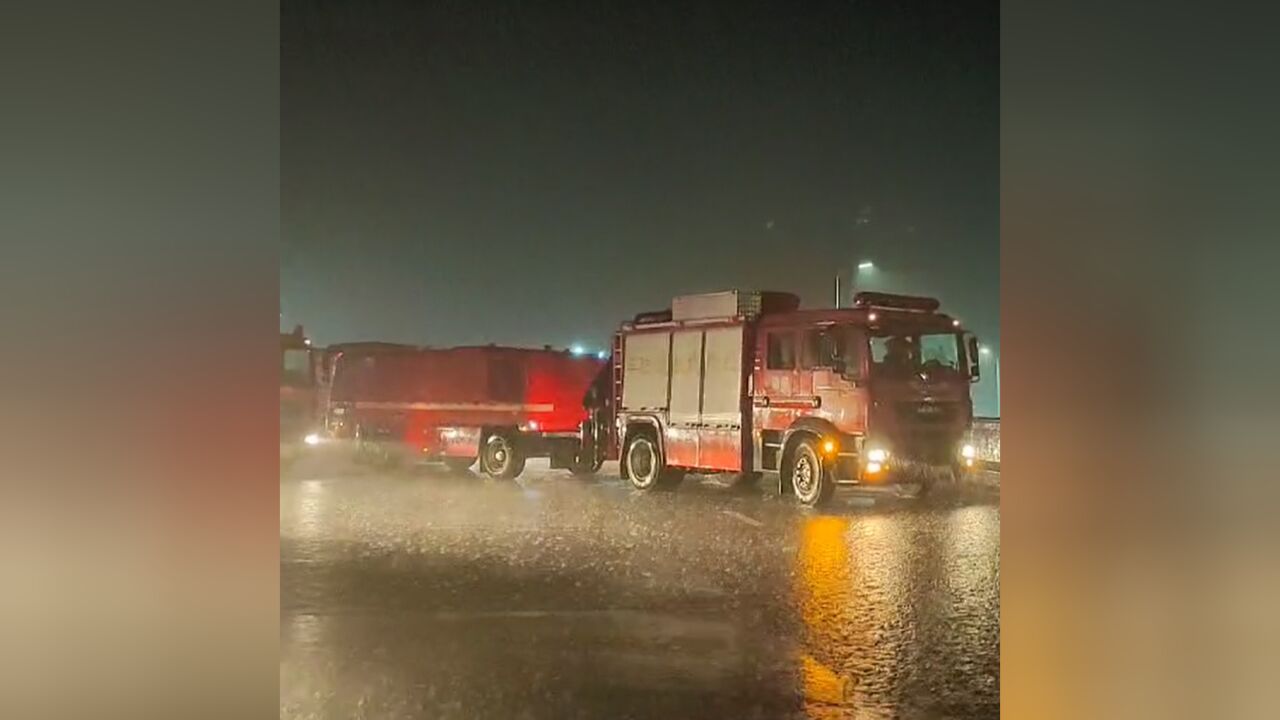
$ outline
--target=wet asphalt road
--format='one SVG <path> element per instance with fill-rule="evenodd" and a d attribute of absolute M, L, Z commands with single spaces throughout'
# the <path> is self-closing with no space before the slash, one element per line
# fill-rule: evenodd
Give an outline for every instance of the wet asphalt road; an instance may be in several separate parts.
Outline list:
<path fill-rule="evenodd" d="M 924 505 L 909 500 L 838 493 L 836 506 L 818 512 L 802 509 L 761 487 L 745 490 L 691 477 L 673 493 L 637 494 L 618 476 L 614 464 L 585 482 L 534 461 L 518 481 L 504 483 L 428 469 L 378 474 L 311 457 L 290 467 L 281 481 L 281 718 L 712 718 L 821 717 L 983 718 L 999 716 L 999 497 L 981 488 L 945 488 Z"/>

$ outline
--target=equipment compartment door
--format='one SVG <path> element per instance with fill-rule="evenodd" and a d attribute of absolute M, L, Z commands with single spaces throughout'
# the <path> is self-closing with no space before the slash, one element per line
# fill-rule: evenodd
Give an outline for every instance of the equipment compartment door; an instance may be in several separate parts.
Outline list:
<path fill-rule="evenodd" d="M 624 338 L 623 393 L 621 410 L 638 411 L 655 411 L 666 410 L 668 406 L 670 347 L 671 335 L 667 332 L 629 334 Z"/>
<path fill-rule="evenodd" d="M 667 464 L 684 467 L 698 467 L 698 429 L 701 421 L 703 333 L 697 329 L 673 332 L 671 344 L 671 376 L 669 422 L 666 435 L 665 451 Z"/>
<path fill-rule="evenodd" d="M 699 431 L 699 468 L 739 472 L 743 467 L 744 446 L 743 429 L 744 367 L 743 327 L 739 325 L 709 329 L 705 333 L 703 362 L 701 424 Z"/>

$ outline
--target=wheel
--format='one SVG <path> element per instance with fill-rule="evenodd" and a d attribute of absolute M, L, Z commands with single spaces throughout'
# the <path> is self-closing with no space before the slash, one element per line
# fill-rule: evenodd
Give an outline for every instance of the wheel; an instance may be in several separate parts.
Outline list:
<path fill-rule="evenodd" d="M 799 441 L 791 457 L 789 475 L 796 498 L 802 503 L 809 506 L 818 506 L 827 502 L 833 494 L 835 487 L 835 481 L 830 467 L 822 461 L 817 449 L 815 441 L 809 438 L 804 438 Z"/>
<path fill-rule="evenodd" d="M 600 469 L 603 464 L 603 457 L 589 462 L 575 460 L 569 469 L 574 476 L 584 477 L 593 475 Z"/>
<path fill-rule="evenodd" d="M 628 444 L 625 459 L 631 483 L 638 490 L 646 491 L 658 488 L 669 488 L 679 483 L 683 478 L 683 472 L 675 469 L 666 467 L 657 448 L 656 443 L 649 435 L 641 434 L 633 437 Z"/>
<path fill-rule="evenodd" d="M 486 440 L 481 458 L 481 468 L 483 472 L 493 478 L 506 479 L 512 479 L 516 477 L 523 471 L 525 464 L 525 458 L 512 438 L 504 433 L 495 433 Z"/>
<path fill-rule="evenodd" d="M 443 460 L 444 464 L 452 471 L 456 473 L 462 473 L 467 471 L 476 461 L 475 457 L 465 458 L 467 457 L 445 457 Z"/>

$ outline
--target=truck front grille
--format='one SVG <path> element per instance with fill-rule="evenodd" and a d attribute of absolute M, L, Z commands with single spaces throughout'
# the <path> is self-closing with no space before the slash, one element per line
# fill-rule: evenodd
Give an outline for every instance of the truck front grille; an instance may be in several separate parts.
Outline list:
<path fill-rule="evenodd" d="M 897 419 L 894 446 L 895 453 L 902 457 L 933 464 L 946 464 L 952 460 L 963 431 L 963 424 L 960 420 L 961 407 L 956 402 L 902 402 L 897 407 Z"/>

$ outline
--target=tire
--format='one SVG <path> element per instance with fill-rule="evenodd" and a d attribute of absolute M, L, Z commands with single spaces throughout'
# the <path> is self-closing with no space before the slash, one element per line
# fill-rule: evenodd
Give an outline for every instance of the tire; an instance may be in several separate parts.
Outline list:
<path fill-rule="evenodd" d="M 597 434 L 593 412 L 593 419 L 584 421 L 580 426 L 580 432 L 584 438 L 588 437 L 592 440 L 588 443 L 580 440 L 575 444 L 574 459 L 569 465 L 569 470 L 574 476 L 583 477 L 594 475 L 602 466 L 604 462 L 604 454 L 596 444 Z M 588 452 L 591 457 L 581 457 Z"/>
<path fill-rule="evenodd" d="M 683 478 L 684 472 L 666 467 L 654 439 L 649 434 L 639 434 L 632 437 L 623 458 L 627 465 L 627 473 L 634 488 L 643 491 L 671 488 L 678 484 Z"/>
<path fill-rule="evenodd" d="M 603 459 L 597 459 L 591 462 L 576 461 L 570 466 L 570 471 L 574 476 L 581 477 L 588 477 L 593 475 L 600 469 L 603 464 Z"/>
<path fill-rule="evenodd" d="M 481 468 L 484 473 L 495 479 L 513 479 L 521 474 L 525 465 L 525 457 L 512 437 L 503 433 L 495 433 L 486 439 L 480 458 Z"/>
<path fill-rule="evenodd" d="M 457 473 L 463 473 L 468 471 L 475 463 L 477 458 L 473 457 L 469 458 L 451 457 L 445 457 L 443 461 L 450 471 Z"/>
<path fill-rule="evenodd" d="M 807 506 L 816 507 L 823 505 L 829 501 L 834 492 L 835 482 L 831 467 L 822 460 L 814 440 L 810 438 L 802 438 L 791 454 L 788 472 L 794 494 L 799 502 Z"/>

